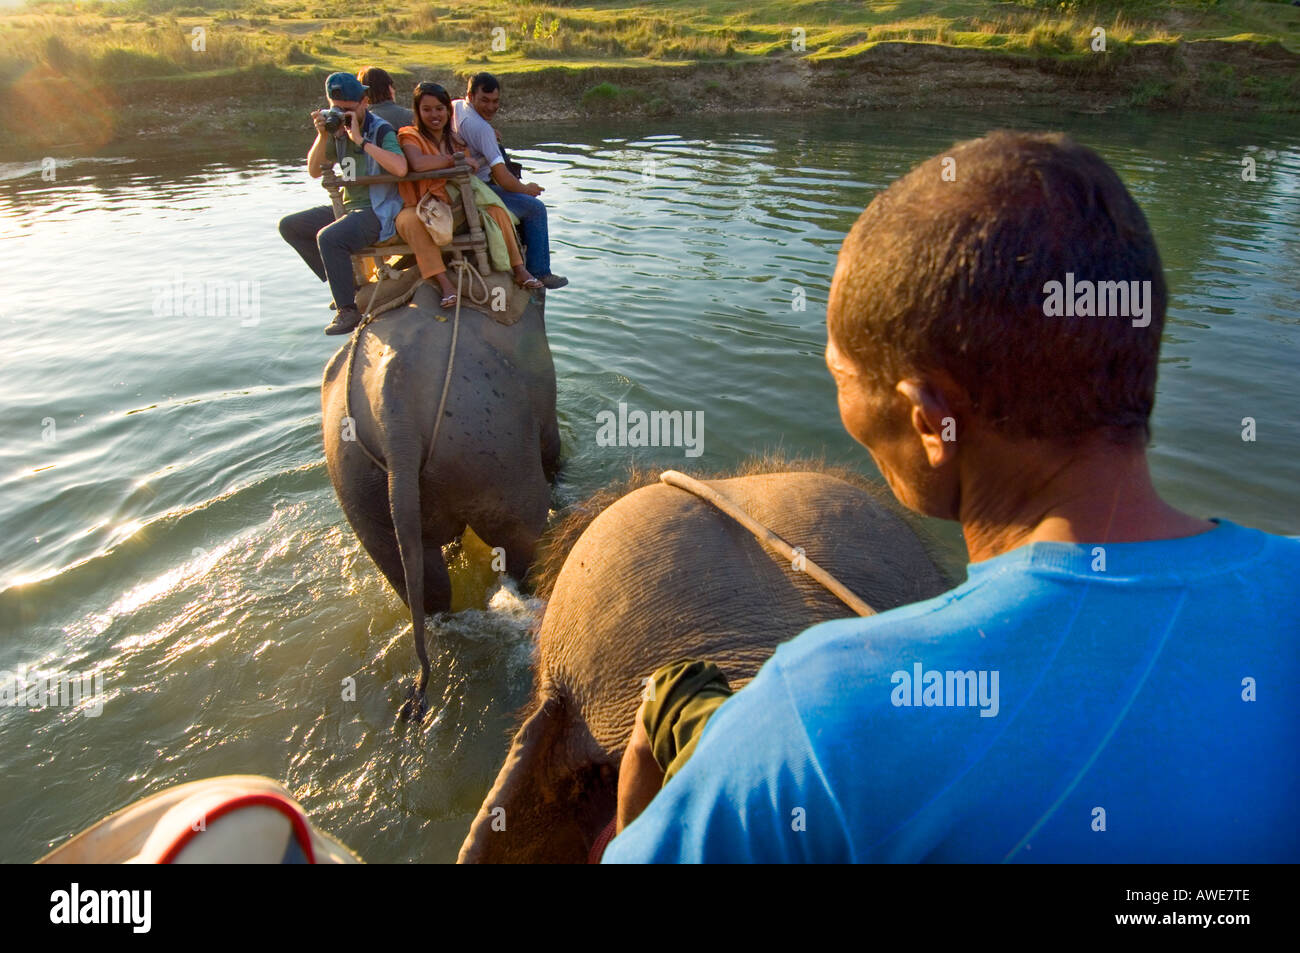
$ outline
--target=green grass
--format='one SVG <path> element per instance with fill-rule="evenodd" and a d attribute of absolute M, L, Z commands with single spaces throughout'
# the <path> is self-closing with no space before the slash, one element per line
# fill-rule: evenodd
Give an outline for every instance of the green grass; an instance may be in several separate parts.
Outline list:
<path fill-rule="evenodd" d="M 324 73 L 382 64 L 405 92 L 416 78 L 433 78 L 457 89 L 466 75 L 482 70 L 497 72 L 512 84 L 526 73 L 528 90 L 557 111 L 665 116 L 690 106 L 704 82 L 712 101 L 744 108 L 742 67 L 768 64 L 795 80 L 803 74 L 782 68 L 798 64 L 855 82 L 860 58 L 882 44 L 912 44 L 915 50 L 962 49 L 983 54 L 972 59 L 976 86 L 980 64 L 1002 58 L 1028 61 L 1066 78 L 1084 69 L 1103 81 L 1113 103 L 1160 107 L 1249 103 L 1259 108 L 1295 111 L 1300 100 L 1300 73 L 1284 57 L 1300 55 L 1300 8 L 1278 0 L 1025 0 L 1006 2 L 967 0 L 621 0 L 379 0 L 376 6 L 338 0 L 31 0 L 27 6 L 0 12 L 0 91 L 11 106 L 0 119 L 0 136 L 21 147 L 46 149 L 59 142 L 101 143 L 134 120 L 174 127 L 173 114 L 206 102 L 202 122 L 248 125 L 242 114 L 248 106 L 298 110 L 318 99 Z M 1240 44 L 1241 56 L 1202 56 L 1189 68 L 1189 44 L 1207 40 Z M 1097 26 L 1106 30 L 1107 56 L 1094 55 L 1088 45 Z M 1149 53 L 1139 70 L 1127 70 L 1135 52 Z M 86 103 L 85 88 L 103 91 Z M 765 88 L 779 98 L 780 83 Z"/>
<path fill-rule="evenodd" d="M 41 0 L 0 15 L 0 82 L 37 69 L 72 77 L 155 76 L 259 65 L 353 68 L 373 59 L 394 70 L 466 74 L 482 67 L 512 73 L 549 66 L 581 67 L 692 63 L 800 55 L 816 61 L 855 57 L 881 42 L 905 41 L 1051 57 L 1085 54 L 1093 27 L 1106 28 L 1108 45 L 1207 39 L 1255 42 L 1274 40 L 1300 53 L 1300 8 L 1264 0 L 1175 0 L 974 2 L 970 0 L 885 0 L 865 3 L 846 0 L 666 0 L 641 4 L 575 0 L 571 3 L 510 2 L 506 0 L 460 0 L 438 3 L 391 0 L 372 6 L 337 0 Z M 206 50 L 192 50 L 190 31 L 197 26 L 207 30 Z M 796 28 L 805 46 L 800 52 L 791 48 Z M 505 50 L 494 48 L 494 32 L 505 39 Z"/>

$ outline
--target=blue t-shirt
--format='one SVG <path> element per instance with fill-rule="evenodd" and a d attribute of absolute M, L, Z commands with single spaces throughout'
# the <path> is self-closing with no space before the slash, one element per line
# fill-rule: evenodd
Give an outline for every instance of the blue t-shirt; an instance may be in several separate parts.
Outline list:
<path fill-rule="evenodd" d="M 966 583 L 939 597 L 872 617 L 821 623 L 780 647 L 751 683 L 714 712 L 691 759 L 605 852 L 605 862 L 1209 862 L 1300 861 L 1300 541 L 1218 521 L 1216 529 L 1185 539 L 1107 545 L 1035 543 L 970 566 Z"/>

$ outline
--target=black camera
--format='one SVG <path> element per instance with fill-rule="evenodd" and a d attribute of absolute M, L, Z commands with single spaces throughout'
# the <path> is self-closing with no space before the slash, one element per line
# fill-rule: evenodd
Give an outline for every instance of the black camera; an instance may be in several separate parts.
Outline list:
<path fill-rule="evenodd" d="M 326 131 L 331 134 L 335 134 L 347 122 L 347 114 L 342 110 L 336 107 L 329 107 L 321 112 L 321 117 L 323 121 Z"/>

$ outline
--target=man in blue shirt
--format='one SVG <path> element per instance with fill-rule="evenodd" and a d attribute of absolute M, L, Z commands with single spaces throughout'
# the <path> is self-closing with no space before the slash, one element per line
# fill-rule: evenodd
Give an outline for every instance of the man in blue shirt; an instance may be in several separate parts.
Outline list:
<path fill-rule="evenodd" d="M 470 77 L 465 99 L 453 100 L 453 131 L 468 145 L 472 157 L 480 162 L 476 173 L 502 200 L 505 205 L 520 221 L 526 247 L 525 260 L 526 269 L 549 289 L 561 288 L 568 284 L 568 278 L 552 273 L 549 252 L 549 235 L 546 206 L 538 197 L 545 189 L 534 183 L 523 183 L 512 174 L 501 151 L 496 131 L 490 124 L 500 106 L 500 85 L 496 77 L 483 71 Z"/>
<path fill-rule="evenodd" d="M 680 861 L 1222 862 L 1300 860 L 1300 647 L 1300 541 L 1182 513 L 1159 499 L 1145 457 L 1167 295 L 1158 251 L 1141 210 L 1104 160 L 1063 136 L 1001 132 L 957 146 L 923 163 L 872 201 L 842 246 L 829 300 L 827 356 L 844 425 L 868 450 L 899 500 L 921 514 L 960 521 L 971 558 L 967 582 L 941 597 L 866 618 L 820 624 L 780 647 L 751 683 L 716 708 L 688 759 L 650 800 L 645 794 L 665 766 L 655 763 L 641 716 L 620 770 L 620 833 L 605 851 L 605 862 Z"/>

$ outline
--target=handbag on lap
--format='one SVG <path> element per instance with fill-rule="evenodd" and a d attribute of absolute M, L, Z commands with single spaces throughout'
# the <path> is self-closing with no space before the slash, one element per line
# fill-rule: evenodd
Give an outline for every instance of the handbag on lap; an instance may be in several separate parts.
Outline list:
<path fill-rule="evenodd" d="M 453 214 L 449 205 L 430 192 L 424 195 L 416 206 L 417 216 L 429 232 L 435 244 L 441 247 L 451 244 L 453 233 Z"/>

